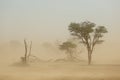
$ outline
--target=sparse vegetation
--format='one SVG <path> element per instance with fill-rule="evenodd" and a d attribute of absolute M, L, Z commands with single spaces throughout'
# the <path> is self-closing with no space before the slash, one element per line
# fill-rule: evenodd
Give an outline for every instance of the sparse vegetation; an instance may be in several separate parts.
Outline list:
<path fill-rule="evenodd" d="M 120 0 L 0 0 L 0 80 L 120 80 L 120 26 Z"/>
<path fill-rule="evenodd" d="M 59 44 L 59 49 L 65 51 L 65 52 L 67 56 L 67 60 L 70 61 L 74 61 L 75 58 L 73 54 L 74 54 L 74 50 L 77 46 L 77 45 L 69 41 L 65 41 L 67 42 L 63 42 L 60 46 Z"/>
<path fill-rule="evenodd" d="M 32 60 L 35 61 L 35 59 L 33 59 L 33 58 L 36 58 L 36 56 L 34 56 L 31 54 L 31 49 L 32 49 L 32 40 L 30 44 L 30 47 L 28 47 L 28 45 L 26 39 L 24 39 L 24 46 L 25 46 L 25 54 L 24 54 L 24 57 L 21 57 L 21 60 L 23 64 L 27 64 L 28 62 L 33 62 L 30 60 L 30 57 L 32 57 Z M 28 50 L 29 50 L 29 53 Z M 28 49 L 29 48 L 29 49 Z"/>
<path fill-rule="evenodd" d="M 78 38 L 79 41 L 80 39 L 80 43 L 84 44 L 88 52 L 88 64 L 91 64 L 92 56 L 93 51 L 96 44 L 100 44 L 105 40 L 100 39 L 105 35 L 103 34 L 107 33 L 107 29 L 103 26 L 97 26 L 96 28 L 96 24 L 89 21 L 83 21 L 85 22 L 77 23 L 71 23 L 69 26 L 69 30 L 71 34 L 72 35 Z"/>

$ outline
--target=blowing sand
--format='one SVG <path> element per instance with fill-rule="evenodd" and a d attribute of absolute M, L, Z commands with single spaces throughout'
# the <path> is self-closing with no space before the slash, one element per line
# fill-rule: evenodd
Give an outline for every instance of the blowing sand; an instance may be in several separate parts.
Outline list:
<path fill-rule="evenodd" d="M 86 65 L 82 65 L 78 63 L 42 63 L 38 64 L 33 64 L 29 66 L 22 67 L 18 66 L 1 66 L 0 69 L 0 80 L 120 80 L 120 66 L 118 65 L 89 65 L 91 66 Z"/>

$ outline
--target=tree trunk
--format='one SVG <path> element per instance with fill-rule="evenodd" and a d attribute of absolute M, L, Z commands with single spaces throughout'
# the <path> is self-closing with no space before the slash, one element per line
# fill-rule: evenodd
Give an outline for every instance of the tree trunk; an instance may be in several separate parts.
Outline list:
<path fill-rule="evenodd" d="M 24 40 L 25 48 L 25 54 L 24 59 L 24 63 L 27 63 L 27 45 L 26 40 Z"/>
<path fill-rule="evenodd" d="M 70 52 L 69 56 L 69 60 L 72 61 L 74 61 L 72 53 Z"/>
<path fill-rule="evenodd" d="M 28 56 L 28 60 L 29 62 L 29 58 L 31 55 L 32 43 L 32 42 L 31 40 L 30 47 Z"/>
<path fill-rule="evenodd" d="M 92 51 L 90 50 L 88 50 L 88 65 L 90 65 L 92 60 Z"/>

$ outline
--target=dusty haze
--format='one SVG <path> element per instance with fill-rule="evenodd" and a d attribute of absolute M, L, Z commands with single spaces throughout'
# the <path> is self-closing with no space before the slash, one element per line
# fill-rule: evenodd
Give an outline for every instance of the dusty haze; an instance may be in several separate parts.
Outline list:
<path fill-rule="evenodd" d="M 120 14 L 120 8 L 119 10 L 120 5 L 120 1 L 118 0 L 0 0 L 0 80 L 19 80 L 17 79 L 24 80 L 81 80 L 79 79 L 86 80 L 120 80 L 120 69 L 119 67 L 120 63 L 120 30 Z M 92 65 L 91 66 L 87 66 L 87 54 L 86 49 L 82 46 L 78 49 L 82 50 L 81 52 L 78 56 L 79 59 L 85 61 L 82 63 L 56 63 L 52 62 L 48 63 L 33 64 L 27 67 L 16 67 L 10 66 L 15 63 L 20 62 L 20 57 L 24 56 L 24 40 L 25 38 L 30 46 L 30 41 L 34 42 L 33 43 L 32 48 L 32 54 L 36 56 L 40 59 L 44 61 L 52 60 L 50 61 L 52 61 L 66 57 L 66 56 L 64 52 L 59 50 L 58 47 L 58 41 L 62 42 L 67 40 L 71 38 L 70 34 L 68 30 L 68 25 L 72 22 L 78 22 L 85 21 L 87 20 L 96 23 L 97 25 L 101 25 L 105 26 L 108 30 L 108 32 L 105 36 L 104 38 L 105 42 L 103 44 L 97 45 L 93 53 Z"/>

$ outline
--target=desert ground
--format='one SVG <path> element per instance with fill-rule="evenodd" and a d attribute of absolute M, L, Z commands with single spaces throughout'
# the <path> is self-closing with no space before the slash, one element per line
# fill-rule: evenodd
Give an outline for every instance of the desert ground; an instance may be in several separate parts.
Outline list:
<path fill-rule="evenodd" d="M 87 66 L 89 65 L 86 64 L 82 65 L 79 63 L 41 63 L 37 64 L 33 64 L 25 66 L 21 66 L 5 65 L 1 65 L 0 68 L 0 80 L 120 80 L 120 66 L 118 65 L 98 65 L 96 64 Z"/>

